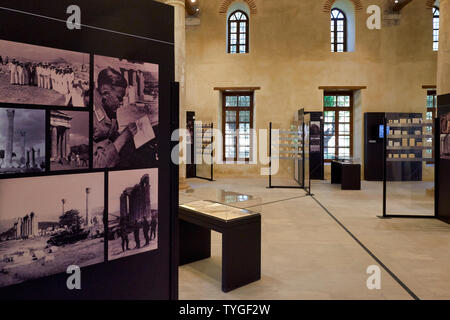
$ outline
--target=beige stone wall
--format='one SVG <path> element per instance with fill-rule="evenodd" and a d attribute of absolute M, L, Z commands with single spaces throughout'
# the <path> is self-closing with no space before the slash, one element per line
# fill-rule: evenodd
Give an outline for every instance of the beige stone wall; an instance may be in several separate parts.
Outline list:
<path fill-rule="evenodd" d="M 222 0 L 202 1 L 201 25 L 186 27 L 186 106 L 181 112 L 196 111 L 197 120 L 213 121 L 216 127 L 221 127 L 220 120 L 221 105 L 219 91 L 213 91 L 213 87 L 235 87 L 260 86 L 261 90 L 255 92 L 255 129 L 267 128 L 271 121 L 285 128 L 292 122 L 295 111 L 302 107 L 311 111 L 323 110 L 323 92 L 318 86 L 367 86 L 367 89 L 357 93 L 358 108 L 355 123 L 354 156 L 363 160 L 363 116 L 365 112 L 387 111 L 398 112 L 425 112 L 426 100 L 426 90 L 422 89 L 423 84 L 436 84 L 437 53 L 432 51 L 432 14 L 422 1 L 414 1 L 403 9 L 400 24 L 396 26 L 385 26 L 380 30 L 369 30 L 366 26 L 366 7 L 371 4 L 381 5 L 386 1 L 376 0 L 363 0 L 363 10 L 355 12 L 356 28 L 356 44 L 354 52 L 342 53 L 330 53 L 329 15 L 323 12 L 324 0 L 256 0 L 257 13 L 250 16 L 250 54 L 226 54 L 226 15 L 218 14 Z M 259 175 L 259 165 L 215 165 L 215 176 Z"/>

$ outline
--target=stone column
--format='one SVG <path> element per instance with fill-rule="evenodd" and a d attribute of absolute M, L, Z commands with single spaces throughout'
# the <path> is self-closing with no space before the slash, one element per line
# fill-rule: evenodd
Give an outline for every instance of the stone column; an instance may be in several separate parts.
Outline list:
<path fill-rule="evenodd" d="M 33 219 L 34 221 L 34 215 L 33 211 L 30 215 L 30 235 L 34 235 L 34 231 L 33 229 L 34 223 Z"/>
<path fill-rule="evenodd" d="M 21 164 L 24 164 L 26 161 L 26 133 L 25 131 L 21 131 L 20 134 L 23 139 L 22 140 L 22 153 Z M 22 160 L 23 158 L 23 162 Z"/>
<path fill-rule="evenodd" d="M 66 146 L 65 150 L 66 156 L 67 158 L 71 151 L 70 148 L 70 133 L 68 128 L 65 132 L 65 144 Z"/>
<path fill-rule="evenodd" d="M 145 95 L 144 91 L 145 87 L 145 79 L 144 74 L 141 70 L 139 73 L 139 98 L 140 100 L 144 100 L 144 95 Z"/>
<path fill-rule="evenodd" d="M 62 142 L 60 130 L 57 130 L 57 142 L 58 140 L 57 147 L 57 154 L 56 158 L 59 159 L 61 156 L 61 142 Z"/>
<path fill-rule="evenodd" d="M 165 3 L 173 6 L 175 15 L 174 19 L 175 29 L 175 81 L 179 82 L 180 88 L 179 96 L 180 128 L 186 128 L 186 115 L 185 102 L 186 96 L 185 73 L 186 47 L 185 8 L 185 0 L 166 0 Z M 180 164 L 179 169 L 179 175 L 180 179 L 179 186 L 180 189 L 186 189 L 189 187 L 186 183 L 186 164 Z"/>
<path fill-rule="evenodd" d="M 88 227 L 90 225 L 89 220 L 89 201 L 88 203 L 89 195 L 91 190 L 90 188 L 86 188 L 86 211 L 85 226 Z"/>
<path fill-rule="evenodd" d="M 36 164 L 35 149 L 33 148 L 31 149 L 32 155 L 32 167 L 34 168 Z"/>
<path fill-rule="evenodd" d="M 61 135 L 61 157 L 64 158 L 66 157 L 66 130 L 65 127 Z"/>
<path fill-rule="evenodd" d="M 12 163 L 13 148 L 14 138 L 14 122 L 15 110 L 6 110 L 8 120 L 7 129 L 7 133 L 6 152 L 5 156 L 6 160 L 6 165 L 11 167 Z"/>
<path fill-rule="evenodd" d="M 437 82 L 437 94 L 441 95 L 450 93 L 450 0 L 440 0 L 440 18 L 439 41 L 438 61 Z"/>
<path fill-rule="evenodd" d="M 52 142 L 51 157 L 52 159 L 56 159 L 57 158 L 58 140 L 57 129 L 56 127 L 52 127 L 51 130 L 52 138 Z"/>

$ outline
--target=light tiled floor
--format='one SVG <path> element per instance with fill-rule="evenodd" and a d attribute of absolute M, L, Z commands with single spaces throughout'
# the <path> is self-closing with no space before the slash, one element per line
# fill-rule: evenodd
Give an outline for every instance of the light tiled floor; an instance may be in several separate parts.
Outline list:
<path fill-rule="evenodd" d="M 300 189 L 266 189 L 267 179 L 221 179 L 211 182 L 195 179 L 188 180 L 194 191 L 180 194 L 180 201 L 187 202 L 201 197 L 217 201 L 224 194 L 221 189 L 253 196 L 247 204 L 254 206 L 248 209 L 262 213 L 262 280 L 225 294 L 221 290 L 221 234 L 212 233 L 212 258 L 180 267 L 179 282 L 179 299 L 413 299 L 383 268 L 380 290 L 367 290 L 366 281 L 369 276 L 366 272 L 367 266 L 378 264 L 313 198 L 304 196 L 304 191 Z M 322 181 L 315 181 L 312 188 L 315 198 L 324 206 L 407 286 L 421 299 L 450 299 L 450 225 L 434 219 L 380 219 L 382 204 L 382 183 L 363 182 L 363 191 L 341 191 L 339 187 Z"/>

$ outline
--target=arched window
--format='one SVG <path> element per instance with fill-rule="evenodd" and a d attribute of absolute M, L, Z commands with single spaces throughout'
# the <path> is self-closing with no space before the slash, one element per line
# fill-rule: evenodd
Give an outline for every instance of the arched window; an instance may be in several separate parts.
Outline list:
<path fill-rule="evenodd" d="M 439 43 L 439 18 L 440 20 L 439 13 L 439 8 L 435 7 L 431 10 L 433 10 L 433 49 L 434 51 L 438 51 Z"/>
<path fill-rule="evenodd" d="M 228 20 L 228 53 L 249 53 L 249 19 L 247 14 L 240 10 L 238 10 L 231 13 Z"/>
<path fill-rule="evenodd" d="M 343 11 L 336 8 L 331 10 L 331 52 L 347 52 L 347 19 Z"/>

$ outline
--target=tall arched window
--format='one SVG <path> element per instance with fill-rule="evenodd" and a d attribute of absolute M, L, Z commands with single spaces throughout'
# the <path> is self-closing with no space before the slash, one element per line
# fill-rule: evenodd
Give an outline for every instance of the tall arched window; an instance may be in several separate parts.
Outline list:
<path fill-rule="evenodd" d="M 228 21 L 228 53 L 249 53 L 249 21 L 248 16 L 244 11 L 238 10 L 230 14 Z"/>
<path fill-rule="evenodd" d="M 433 10 L 433 49 L 434 51 L 438 51 L 439 43 L 439 8 L 435 7 L 431 10 Z"/>
<path fill-rule="evenodd" d="M 347 52 L 347 19 L 343 11 L 336 8 L 331 10 L 331 52 Z"/>

